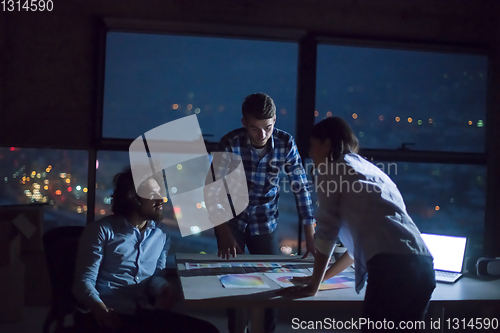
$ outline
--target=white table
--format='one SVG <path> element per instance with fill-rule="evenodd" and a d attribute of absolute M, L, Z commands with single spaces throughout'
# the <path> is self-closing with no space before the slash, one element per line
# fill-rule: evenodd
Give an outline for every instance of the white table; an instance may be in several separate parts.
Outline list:
<path fill-rule="evenodd" d="M 189 262 L 197 263 L 208 262 L 227 262 L 214 255 L 188 254 L 176 254 L 177 267 L 184 296 L 184 306 L 200 308 L 212 307 L 246 309 L 251 309 L 250 323 L 253 333 L 263 332 L 263 326 L 264 308 L 296 308 L 307 309 L 322 308 L 326 306 L 325 302 L 342 306 L 356 305 L 361 306 L 364 296 L 364 288 L 358 295 L 353 288 L 324 291 L 318 292 L 315 296 L 297 299 L 284 298 L 274 295 L 281 287 L 262 273 L 260 275 L 269 285 L 271 289 L 244 289 L 224 288 L 218 278 L 216 272 L 212 275 L 200 275 L 202 271 L 198 270 L 186 270 L 184 263 Z M 441 310 L 453 302 L 462 301 L 459 303 L 469 302 L 473 305 L 480 301 L 483 305 L 484 301 L 498 310 L 500 303 L 500 279 L 491 279 L 487 280 L 465 276 L 453 284 L 438 283 L 431 300 L 435 316 L 442 316 Z M 298 257 L 267 255 L 239 255 L 229 261 L 247 261 L 289 263 L 304 264 L 312 268 L 313 258 L 302 260 Z M 220 275 L 227 274 L 222 271 Z"/>

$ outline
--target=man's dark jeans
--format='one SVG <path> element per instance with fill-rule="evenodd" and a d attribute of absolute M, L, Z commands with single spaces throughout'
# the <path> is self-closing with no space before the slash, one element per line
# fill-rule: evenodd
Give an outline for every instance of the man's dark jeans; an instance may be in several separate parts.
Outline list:
<path fill-rule="evenodd" d="M 245 245 L 250 254 L 259 254 L 276 255 L 280 254 L 276 229 L 272 234 L 256 235 L 251 236 L 248 227 L 245 234 L 234 226 L 229 224 L 232 234 L 242 251 L 245 251 Z M 274 332 L 276 326 L 277 316 L 277 309 L 265 309 L 264 328 L 267 333 Z M 230 333 L 234 333 L 236 329 L 236 309 L 227 309 L 228 317 L 228 328 Z"/>

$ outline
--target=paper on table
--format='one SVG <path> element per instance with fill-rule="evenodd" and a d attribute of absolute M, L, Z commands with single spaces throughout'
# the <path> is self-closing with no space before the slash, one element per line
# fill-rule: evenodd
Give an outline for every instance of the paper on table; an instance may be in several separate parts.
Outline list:
<path fill-rule="evenodd" d="M 331 278 L 321 283 L 319 290 L 330 290 L 334 289 L 353 288 L 355 285 L 354 279 L 354 275 L 352 273 L 348 272 L 342 272 Z"/>
<path fill-rule="evenodd" d="M 227 275 L 219 275 L 217 276 L 222 284 L 224 288 L 270 288 L 270 286 L 259 276 L 255 274 L 229 274 Z"/>
<path fill-rule="evenodd" d="M 274 268 L 269 270 L 266 272 L 273 273 L 286 273 L 290 272 L 299 273 L 303 273 L 303 270 L 301 269 L 297 269 L 279 268 Z"/>
<path fill-rule="evenodd" d="M 282 287 L 289 287 L 294 285 L 290 280 L 294 277 L 300 277 L 307 276 L 306 274 L 302 273 L 296 273 L 290 272 L 288 273 L 264 273 L 265 275 Z"/>
<path fill-rule="evenodd" d="M 195 269 L 218 268 L 246 267 L 252 267 L 265 268 L 276 269 L 281 267 L 281 264 L 277 263 L 263 262 L 231 262 L 209 263 L 197 263 L 185 262 L 185 266 L 187 270 Z"/>
<path fill-rule="evenodd" d="M 187 262 L 186 264 L 185 262 L 186 268 L 187 270 L 196 269 L 219 268 L 222 267 L 217 263 L 193 263 Z"/>
<path fill-rule="evenodd" d="M 355 286 L 355 282 L 354 273 L 350 271 L 345 271 L 321 283 L 319 290 L 327 290 L 348 288 L 352 288 Z M 282 287 L 289 287 L 295 285 L 289 280 L 296 276 L 306 276 L 306 274 L 300 273 L 265 273 L 266 277 L 267 276 Z"/>
<path fill-rule="evenodd" d="M 246 262 L 242 263 L 243 267 L 258 267 L 275 268 L 280 268 L 281 266 L 282 265 L 278 263 L 262 262 Z"/>
<path fill-rule="evenodd" d="M 354 267 L 350 266 L 351 267 L 348 267 L 343 271 L 339 274 L 346 274 L 344 273 L 350 274 L 354 274 Z M 312 274 L 313 272 L 313 268 L 308 268 L 308 269 Z"/>

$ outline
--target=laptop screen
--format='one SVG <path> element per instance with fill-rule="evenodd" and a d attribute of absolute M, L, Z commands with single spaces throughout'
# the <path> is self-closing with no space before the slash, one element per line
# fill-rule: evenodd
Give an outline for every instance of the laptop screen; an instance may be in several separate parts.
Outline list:
<path fill-rule="evenodd" d="M 466 245 L 467 237 L 460 237 L 443 235 L 429 234 L 422 233 L 421 236 L 434 259 L 434 269 L 460 273 L 462 269 Z"/>

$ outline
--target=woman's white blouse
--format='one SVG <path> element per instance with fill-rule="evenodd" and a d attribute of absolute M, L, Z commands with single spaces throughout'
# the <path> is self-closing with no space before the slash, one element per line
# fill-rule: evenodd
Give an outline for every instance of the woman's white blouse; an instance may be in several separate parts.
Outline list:
<path fill-rule="evenodd" d="M 356 154 L 351 153 L 343 155 L 334 163 L 318 166 L 318 177 L 315 183 L 319 204 L 315 217 L 317 222 L 316 231 L 316 249 L 330 257 L 338 236 L 355 262 L 356 288 L 357 293 L 363 288 L 366 278 L 366 262 L 378 253 L 430 255 L 421 237 L 418 229 L 408 214 L 401 194 L 392 180 L 378 167 Z"/>

